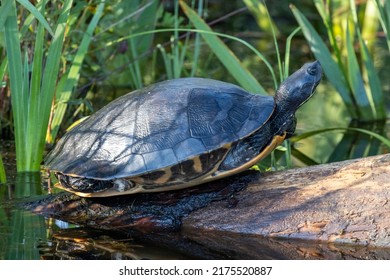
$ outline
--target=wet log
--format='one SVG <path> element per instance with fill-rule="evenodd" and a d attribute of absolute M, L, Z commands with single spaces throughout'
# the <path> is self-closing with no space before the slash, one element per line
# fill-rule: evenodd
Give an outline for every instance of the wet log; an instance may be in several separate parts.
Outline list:
<path fill-rule="evenodd" d="M 81 198 L 71 194 L 62 193 L 49 196 L 25 205 L 31 211 L 44 215 L 79 224 L 91 226 L 97 228 L 124 231 L 154 232 L 173 231 L 184 239 L 213 250 L 225 251 L 250 258 L 299 258 L 308 255 L 312 258 L 332 258 L 336 255 L 345 255 L 348 250 L 356 254 L 357 248 L 390 248 L 390 154 L 277 172 L 261 173 L 250 171 L 232 177 L 183 190 L 151 194 L 144 194 L 107 198 Z M 249 252 L 253 249 L 254 239 L 268 252 Z M 311 248 L 306 241 L 323 242 Z M 297 239 L 299 244 L 307 244 L 298 247 L 293 241 Z M 355 246 L 348 249 L 342 249 L 347 244 Z M 365 256 L 370 254 L 371 249 L 363 254 Z"/>

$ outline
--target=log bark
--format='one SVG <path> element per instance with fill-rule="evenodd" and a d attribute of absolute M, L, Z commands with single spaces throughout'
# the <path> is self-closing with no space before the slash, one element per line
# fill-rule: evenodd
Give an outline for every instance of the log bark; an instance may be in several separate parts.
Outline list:
<path fill-rule="evenodd" d="M 227 208 L 223 202 L 216 202 L 209 206 L 192 213 L 183 220 L 183 231 L 194 232 L 201 230 L 252 234 L 264 236 L 332 242 L 357 244 L 367 246 L 390 247 L 390 154 L 290 170 L 281 172 L 263 173 L 256 181 L 252 181 L 245 190 L 238 193 L 234 196 L 238 202 L 235 208 Z"/>
<path fill-rule="evenodd" d="M 170 192 L 110 198 L 88 199 L 62 193 L 31 202 L 24 206 L 36 213 L 102 229 L 113 229 L 127 232 L 137 230 L 143 238 L 164 243 L 168 246 L 182 246 L 186 250 L 191 246 L 207 248 L 208 251 L 224 252 L 223 256 L 234 256 L 244 258 L 388 258 L 390 246 L 390 154 L 277 172 L 259 173 L 252 170 L 236 176 L 188 189 Z M 175 235 L 174 242 L 167 242 L 166 234 Z M 183 245 L 178 239 L 188 243 Z"/>

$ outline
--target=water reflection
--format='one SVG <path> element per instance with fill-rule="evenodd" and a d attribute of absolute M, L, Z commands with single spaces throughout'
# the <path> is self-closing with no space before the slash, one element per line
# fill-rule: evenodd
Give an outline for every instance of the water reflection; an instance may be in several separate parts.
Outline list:
<path fill-rule="evenodd" d="M 296 159 L 298 159 L 305 165 L 313 165 L 323 163 L 328 163 L 371 156 L 376 155 L 383 154 L 388 152 L 388 147 L 382 143 L 379 139 L 368 133 L 372 132 L 380 136 L 385 135 L 386 120 L 381 121 L 362 123 L 351 121 L 349 125 L 345 128 L 332 130 L 325 132 L 314 134 L 310 137 L 297 142 L 292 148 L 292 153 Z M 320 147 L 330 143 L 332 136 L 338 140 L 332 144 L 332 149 L 328 149 L 327 151 L 323 151 Z M 356 131 L 356 129 L 367 131 L 365 133 L 361 131 Z"/>
<path fill-rule="evenodd" d="M 44 218 L 25 211 L 16 206 L 19 202 L 28 197 L 33 197 L 41 194 L 40 173 L 21 173 L 17 175 L 14 185 L 4 185 L 0 187 L 0 232 L 1 236 L 0 243 L 0 259 L 25 259 L 30 260 L 39 258 L 39 254 L 37 247 L 39 242 L 46 239 L 46 227 Z"/>
<path fill-rule="evenodd" d="M 168 249 L 159 247 L 155 245 L 141 242 L 136 240 L 130 235 L 122 234 L 118 232 L 100 230 L 89 228 L 69 228 L 55 231 L 52 235 L 50 241 L 42 242 L 39 245 L 39 250 L 42 259 L 65 259 L 69 260 L 80 259 L 97 260 L 95 259 L 116 260 L 129 260 L 152 259 L 184 259 L 183 255 Z"/>
<path fill-rule="evenodd" d="M 347 159 L 351 159 L 364 157 L 376 155 L 382 153 L 381 141 L 374 137 L 370 135 L 363 133 L 358 133 L 351 131 L 346 131 L 343 135 L 341 140 L 334 149 L 330 155 L 327 162 L 332 162 L 339 161 Z M 349 128 L 356 128 L 363 129 L 369 131 L 374 132 L 380 135 L 384 135 L 386 122 L 384 121 L 371 122 L 367 123 L 361 123 L 353 121 L 350 123 Z"/>
<path fill-rule="evenodd" d="M 268 238 L 263 238 L 253 235 L 222 232 L 211 232 L 206 235 L 195 232 L 179 233 L 156 233 L 152 234 L 132 232 L 120 232 L 94 229 L 90 228 L 71 228 L 56 231 L 49 242 L 42 242 L 39 246 L 41 258 L 46 259 L 110 259 L 114 260 L 167 259 L 299 259 L 321 260 L 338 259 L 390 259 L 390 250 L 385 248 L 372 248 L 364 246 L 354 246 L 342 244 L 318 243 L 309 241 Z"/>

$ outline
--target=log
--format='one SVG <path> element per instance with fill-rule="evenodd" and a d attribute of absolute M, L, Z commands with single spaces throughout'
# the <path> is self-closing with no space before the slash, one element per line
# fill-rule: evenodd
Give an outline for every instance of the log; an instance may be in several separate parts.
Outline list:
<path fill-rule="evenodd" d="M 215 258 L 223 256 L 236 256 L 240 258 L 332 258 L 388 258 L 390 254 L 390 154 L 275 172 L 260 173 L 255 171 L 250 171 L 228 178 L 187 189 L 163 193 L 145 194 L 108 198 L 81 198 L 72 194 L 62 193 L 31 202 L 24 205 L 27 209 L 39 214 L 101 229 L 117 230 L 124 232 L 139 232 L 138 236 L 170 247 L 177 246 L 179 250 L 188 252 L 188 247 L 206 248 L 208 252 L 221 252 Z M 168 242 L 167 234 L 176 236 Z M 205 257 L 201 254 L 195 257 Z"/>
<path fill-rule="evenodd" d="M 238 202 L 235 208 L 226 208 L 224 203 L 218 202 L 197 211 L 184 219 L 183 224 L 183 230 L 189 232 L 202 231 L 218 231 L 251 234 L 264 236 L 356 244 L 367 246 L 390 247 L 390 154 L 377 156 L 278 172 L 262 174 L 256 181 L 252 181 L 244 191 L 238 193 L 234 196 Z"/>

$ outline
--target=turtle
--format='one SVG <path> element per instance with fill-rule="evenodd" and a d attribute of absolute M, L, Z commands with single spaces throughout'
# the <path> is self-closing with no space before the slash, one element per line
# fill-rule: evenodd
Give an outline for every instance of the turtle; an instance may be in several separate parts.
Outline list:
<path fill-rule="evenodd" d="M 206 78 L 180 78 L 160 82 L 124 95 L 116 99 L 64 134 L 44 160 L 44 166 L 58 178 L 58 187 L 83 197 L 104 197 L 145 192 L 158 192 L 182 189 L 239 173 L 253 166 L 294 133 L 296 125 L 295 111 L 312 96 L 322 77 L 322 68 L 318 61 L 305 64 L 282 83 L 277 90 L 274 97 L 250 93 L 234 84 Z"/>

